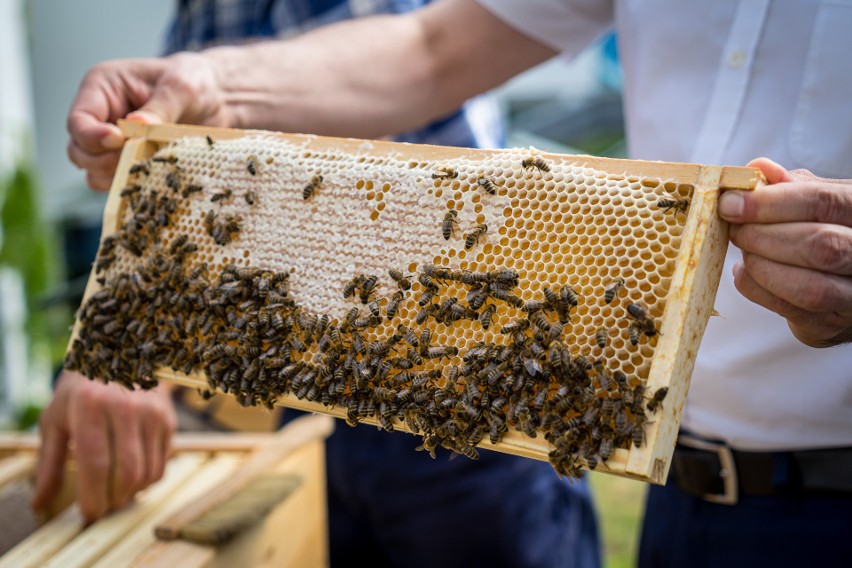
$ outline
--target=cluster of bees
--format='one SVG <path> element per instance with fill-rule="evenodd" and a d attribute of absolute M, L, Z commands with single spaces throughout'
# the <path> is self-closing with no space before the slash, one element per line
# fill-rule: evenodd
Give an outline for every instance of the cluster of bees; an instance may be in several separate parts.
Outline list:
<path fill-rule="evenodd" d="M 519 274 L 505 268 L 481 273 L 422 264 L 416 276 L 389 269 L 388 273 L 396 288 L 383 310 L 376 295 L 382 275 L 359 274 L 343 285 L 342 296 L 356 303 L 341 319 L 305 312 L 290 294 L 290 273 L 228 265 L 216 275 L 205 264 L 192 261 L 199 247 L 184 233 L 163 242 L 161 229 L 169 227 L 178 208 L 177 196 L 186 198 L 201 191 L 183 181 L 175 158 L 158 156 L 131 169 L 137 181 L 158 166 L 168 167 L 165 196 L 133 182 L 123 193 L 132 208 L 120 230 L 104 239 L 95 265 L 102 288 L 88 298 L 78 313 L 79 331 L 66 357 L 66 366 L 92 378 L 150 389 L 155 368 L 166 367 L 188 374 L 203 372 L 211 389 L 233 394 L 243 405 L 273 405 L 280 396 L 288 395 L 344 410 L 351 426 L 369 418 L 390 432 L 399 424 L 423 438 L 420 448 L 433 456 L 439 446 L 476 460 L 476 446 L 486 439 L 496 445 L 510 429 L 534 438 L 541 434 L 551 445 L 550 462 L 560 474 L 576 477 L 610 458 L 615 449 L 643 445 L 648 414 L 659 410 L 667 392 L 665 388 L 646 394 L 642 381 L 578 353 L 584 348 L 565 340 L 565 329 L 582 299 L 570 285 L 543 289 L 539 298 L 524 302 L 517 291 Z M 430 318 L 442 326 L 477 325 L 489 331 L 497 315 L 517 313 L 502 324 L 495 341 L 481 341 L 461 352 L 456 345 L 435 345 L 428 323 Z M 631 302 L 626 308 L 631 344 L 658 333 L 653 318 L 644 306 Z M 208 215 L 207 232 L 220 246 L 239 236 L 239 222 Z M 136 257 L 136 266 L 123 272 L 110 271 L 119 245 Z M 401 322 L 392 325 L 403 302 L 418 302 L 412 329 Z M 625 281 L 617 280 L 601 291 L 607 305 L 619 297 Z M 224 243 L 214 235 L 214 229 L 234 222 Z M 549 171 L 546 161 L 531 158 L 523 167 Z M 595 337 L 599 346 L 606 346 L 606 329 Z M 247 170 L 257 176 L 257 162 L 250 158 Z M 454 171 L 446 167 L 436 176 L 453 178 Z M 239 198 L 216 193 L 212 202 Z M 476 181 L 490 194 L 490 179 Z M 246 194 L 242 197 L 252 205 L 257 196 Z M 379 328 L 393 330 L 382 337 Z"/>

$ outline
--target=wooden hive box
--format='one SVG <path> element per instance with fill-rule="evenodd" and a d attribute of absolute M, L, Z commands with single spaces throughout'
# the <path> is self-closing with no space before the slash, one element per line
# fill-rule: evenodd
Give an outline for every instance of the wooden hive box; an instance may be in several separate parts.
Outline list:
<path fill-rule="evenodd" d="M 310 416 L 295 420 L 276 433 L 178 434 L 173 441 L 173 452 L 163 478 L 139 494 L 133 503 L 86 526 L 75 502 L 74 465 L 70 460 L 62 494 L 55 501 L 39 527 L 0 557 L 0 568 L 48 567 L 192 567 L 203 568 L 268 565 L 298 567 L 305 566 L 323 566 L 328 565 L 324 441 L 333 429 L 333 421 L 325 416 Z M 183 540 L 160 540 L 155 535 L 155 527 L 161 527 L 177 514 L 210 504 L 220 492 L 249 469 L 251 473 L 266 473 L 296 476 L 300 482 L 295 490 L 258 523 L 220 546 L 201 545 Z M 27 478 L 33 474 L 38 441 L 34 436 L 0 435 L 0 472 L 5 472 L 0 481 L 0 498 L 17 483 L 29 484 Z M 253 467 L 261 453 L 267 457 L 260 470 Z M 25 517 L 26 510 L 16 516 Z"/>
<path fill-rule="evenodd" d="M 475 446 L 548 461 L 562 474 L 579 475 L 587 467 L 656 483 L 665 482 L 698 346 L 712 310 L 727 244 L 726 225 L 716 214 L 721 189 L 752 189 L 763 180 L 757 169 L 544 154 L 533 149 L 483 150 L 170 125 L 151 126 L 123 123 L 128 136 L 105 210 L 102 244 L 70 344 L 66 363 L 91 377 L 150 385 L 146 377 L 235 394 L 243 404 L 277 404 L 423 435 L 424 450 L 440 445 L 475 458 Z"/>

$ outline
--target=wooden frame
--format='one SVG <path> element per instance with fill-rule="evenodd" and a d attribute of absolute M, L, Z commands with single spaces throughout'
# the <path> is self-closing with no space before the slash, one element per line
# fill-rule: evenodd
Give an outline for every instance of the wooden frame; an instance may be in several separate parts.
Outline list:
<path fill-rule="evenodd" d="M 721 191 L 727 189 L 751 190 L 763 181 L 760 171 L 750 168 L 709 166 L 690 164 L 623 160 L 582 156 L 559 156 L 540 154 L 545 158 L 573 161 L 602 171 L 640 177 L 651 176 L 693 186 L 694 190 L 660 328 L 660 337 L 646 385 L 649 393 L 664 385 L 670 389 L 661 413 L 655 416 L 646 433 L 646 444 L 639 448 L 617 449 L 606 463 L 598 466 L 597 470 L 660 484 L 666 479 L 698 346 L 711 313 L 725 255 L 727 240 L 727 224 L 717 216 L 717 203 Z M 246 135 L 249 131 L 170 125 L 150 126 L 126 122 L 120 124 L 128 138 L 121 157 L 104 214 L 103 232 L 107 235 L 118 229 L 121 213 L 120 190 L 126 186 L 128 169 L 133 163 L 150 157 L 161 145 L 185 136 L 211 136 L 218 140 L 236 138 Z M 393 154 L 417 159 L 448 160 L 456 158 L 481 159 L 493 151 L 431 146 L 422 146 L 376 141 L 371 143 L 370 154 L 380 156 Z M 541 460 L 548 460 L 549 445 L 541 437 L 532 438 L 510 431 L 499 444 L 481 443 L 481 447 Z M 358 152 L 364 141 L 277 133 L 282 139 L 305 145 L 317 153 L 328 150 Z M 342 408 L 329 409 L 320 404 L 287 395 L 277 401 L 284 406 L 345 418 L 346 412 Z M 207 380 L 202 376 L 189 376 L 167 369 L 158 369 L 154 377 L 190 387 L 207 388 Z M 90 296 L 98 287 L 93 274 L 86 289 L 86 297 Z M 376 420 L 366 419 L 364 423 L 377 424 Z"/>
<path fill-rule="evenodd" d="M 328 564 L 324 444 L 335 423 L 327 416 L 307 416 L 293 421 L 277 432 L 259 434 L 178 434 L 173 445 L 176 449 L 161 480 L 139 494 L 133 503 L 86 526 L 76 504 L 68 506 L 0 558 L 0 568 L 94 566 L 106 568 L 116 566 L 179 566 L 212 568 L 239 565 L 259 565 L 267 561 L 276 566 L 323 566 Z M 262 521 L 233 540 L 218 547 L 198 545 L 179 540 L 164 542 L 156 539 L 154 528 L 178 513 L 212 502 L 236 479 L 250 474 L 279 473 L 298 475 L 304 482 Z M 0 450 L 10 455 L 0 463 L 33 464 L 37 441 L 31 436 L 0 436 Z"/>

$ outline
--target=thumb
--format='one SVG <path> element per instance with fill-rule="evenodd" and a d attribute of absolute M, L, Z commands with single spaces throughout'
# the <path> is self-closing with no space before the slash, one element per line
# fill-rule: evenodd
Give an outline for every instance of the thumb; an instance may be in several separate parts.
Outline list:
<path fill-rule="evenodd" d="M 163 75 L 154 87 L 148 100 L 137 110 L 128 114 L 126 119 L 144 124 L 159 124 L 164 122 L 177 123 L 188 109 L 194 104 L 196 98 L 195 93 L 196 89 L 192 88 L 187 81 L 175 73 Z"/>

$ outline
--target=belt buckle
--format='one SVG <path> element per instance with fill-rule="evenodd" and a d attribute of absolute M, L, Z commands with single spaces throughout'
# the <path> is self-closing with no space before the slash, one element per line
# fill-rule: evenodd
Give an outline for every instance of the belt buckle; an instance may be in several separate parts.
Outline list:
<path fill-rule="evenodd" d="M 721 469 L 719 474 L 723 482 L 724 494 L 705 494 L 701 497 L 706 501 L 719 504 L 734 505 L 738 503 L 738 479 L 732 450 L 723 443 L 716 443 L 703 440 L 682 433 L 678 437 L 678 443 L 686 447 L 716 453 L 720 463 Z"/>

